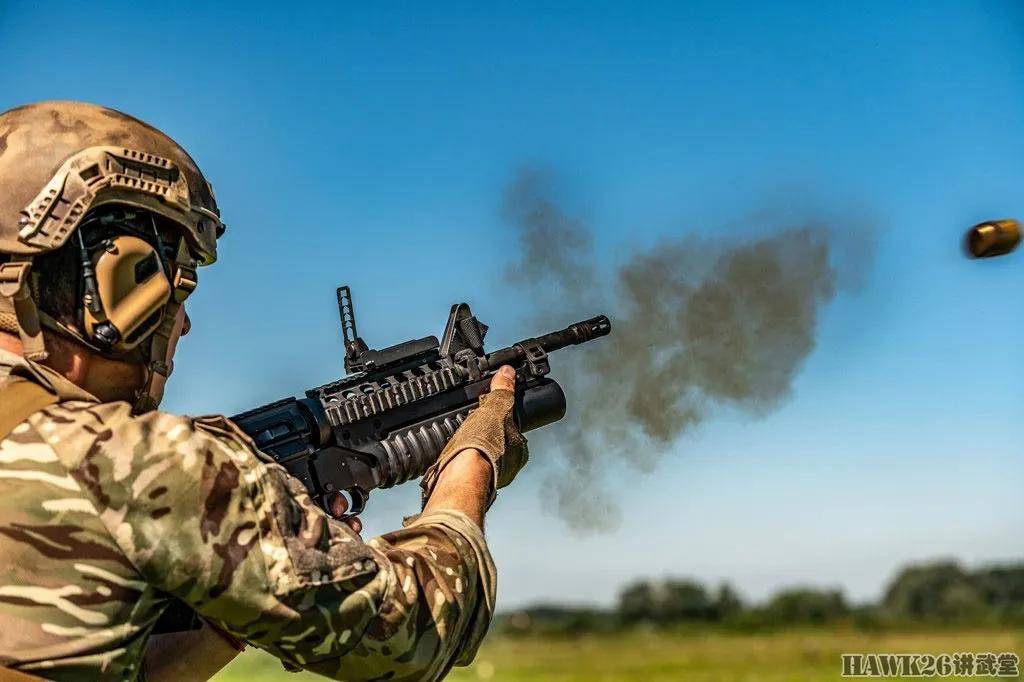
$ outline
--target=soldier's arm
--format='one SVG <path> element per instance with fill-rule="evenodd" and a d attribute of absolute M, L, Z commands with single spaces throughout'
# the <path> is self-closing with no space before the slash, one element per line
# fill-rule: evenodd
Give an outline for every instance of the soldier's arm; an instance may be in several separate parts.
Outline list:
<path fill-rule="evenodd" d="M 240 650 L 234 644 L 207 624 L 199 630 L 153 636 L 147 646 L 145 668 L 147 682 L 199 680 L 207 680 L 234 659 Z M 470 448 L 459 453 L 442 472 L 437 485 L 426 505 L 426 512 L 445 509 L 461 511 L 481 528 L 492 479 L 491 465 L 478 450 Z M 343 507 L 337 513 L 344 513 Z"/>
<path fill-rule="evenodd" d="M 201 682 L 209 679 L 235 658 L 239 652 L 239 647 L 217 632 L 206 623 L 200 629 L 177 633 L 160 634 L 152 636 L 147 645 L 144 664 L 145 678 L 146 682 Z"/>
<path fill-rule="evenodd" d="M 225 420 L 191 420 L 159 413 L 130 419 L 126 407 L 100 406 L 89 411 L 97 417 L 95 444 L 73 472 L 90 492 L 103 519 L 125 553 L 147 581 L 186 602 L 219 627 L 293 664 L 334 678 L 363 679 L 387 675 L 394 680 L 439 679 L 453 664 L 470 662 L 493 614 L 495 571 L 478 522 L 483 503 L 475 510 L 452 501 L 446 506 L 436 501 L 441 493 L 453 498 L 465 493 L 438 487 L 430 509 L 404 528 L 364 543 L 351 528 L 328 517 L 311 502 L 303 487 L 279 466 L 261 462 L 241 435 Z M 444 474 L 449 484 L 458 475 L 490 480 L 481 457 L 465 450 Z M 487 494 L 487 483 L 477 486 Z"/>

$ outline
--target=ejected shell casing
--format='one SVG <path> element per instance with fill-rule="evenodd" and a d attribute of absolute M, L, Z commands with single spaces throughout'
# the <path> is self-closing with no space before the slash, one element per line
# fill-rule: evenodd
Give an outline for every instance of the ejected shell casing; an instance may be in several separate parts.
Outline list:
<path fill-rule="evenodd" d="M 1021 232 L 1019 222 L 1013 219 L 1003 219 L 979 223 L 971 228 L 966 235 L 966 247 L 970 255 L 974 257 L 990 257 L 1004 255 L 1014 250 L 1021 241 Z"/>

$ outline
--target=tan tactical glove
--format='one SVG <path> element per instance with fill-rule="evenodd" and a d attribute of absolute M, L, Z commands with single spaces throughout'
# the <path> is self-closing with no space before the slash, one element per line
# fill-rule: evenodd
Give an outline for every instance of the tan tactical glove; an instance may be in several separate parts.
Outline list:
<path fill-rule="evenodd" d="M 473 411 L 448 443 L 437 460 L 426 472 L 421 483 L 424 505 L 431 494 L 444 467 L 461 451 L 471 448 L 476 449 L 491 462 L 494 475 L 488 505 L 493 503 L 497 489 L 509 485 L 528 460 L 527 441 L 514 423 L 513 412 L 515 398 L 513 390 L 506 388 L 492 388 L 490 392 L 481 396 L 478 408 Z M 514 370 L 505 366 L 502 370 L 505 385 L 514 382 Z"/>

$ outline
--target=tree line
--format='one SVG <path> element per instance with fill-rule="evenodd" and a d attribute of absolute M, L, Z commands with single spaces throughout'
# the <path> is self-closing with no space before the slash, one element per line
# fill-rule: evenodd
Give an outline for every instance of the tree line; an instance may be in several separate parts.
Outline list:
<path fill-rule="evenodd" d="M 637 580 L 621 589 L 615 608 L 609 609 L 540 605 L 504 614 L 496 624 L 504 633 L 583 633 L 641 626 L 712 625 L 740 630 L 754 630 L 778 627 L 820 626 L 844 622 L 863 629 L 916 625 L 1024 625 L 1024 563 L 987 566 L 970 570 L 953 561 L 937 561 L 907 566 L 897 573 L 876 603 L 850 603 L 841 590 L 805 586 L 782 589 L 760 604 L 745 601 L 728 582 L 712 588 L 694 579 Z"/>

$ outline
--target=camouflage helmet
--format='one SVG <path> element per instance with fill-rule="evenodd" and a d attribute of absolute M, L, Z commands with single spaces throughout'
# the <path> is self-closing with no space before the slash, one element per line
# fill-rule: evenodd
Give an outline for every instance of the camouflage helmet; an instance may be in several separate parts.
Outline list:
<path fill-rule="evenodd" d="M 57 249 L 67 240 L 88 210 L 107 203 L 120 203 L 152 211 L 180 225 L 203 265 L 216 260 L 216 240 L 224 230 L 211 187 L 191 157 L 177 143 L 153 127 L 119 111 L 87 103 L 55 101 L 25 105 L 0 114 L 0 181 L 5 189 L 0 197 L 0 253 L 32 255 Z"/>
<path fill-rule="evenodd" d="M 217 241 L 224 229 L 210 184 L 184 149 L 160 131 L 119 111 L 87 103 L 56 101 L 25 105 L 0 114 L 0 259 L 0 327 L 20 333 L 27 358 L 38 359 L 46 356 L 40 325 L 55 326 L 54 321 L 40 313 L 32 294 L 30 271 L 33 257 L 58 249 L 69 240 L 91 209 L 114 203 L 149 212 L 167 218 L 183 238 L 176 261 L 174 292 L 164 317 L 176 316 L 176 309 L 196 284 L 195 266 L 215 262 Z M 165 378 L 170 370 L 159 349 L 165 348 L 171 319 L 153 333 L 152 368 Z M 63 329 L 82 339 L 75 330 Z"/>

